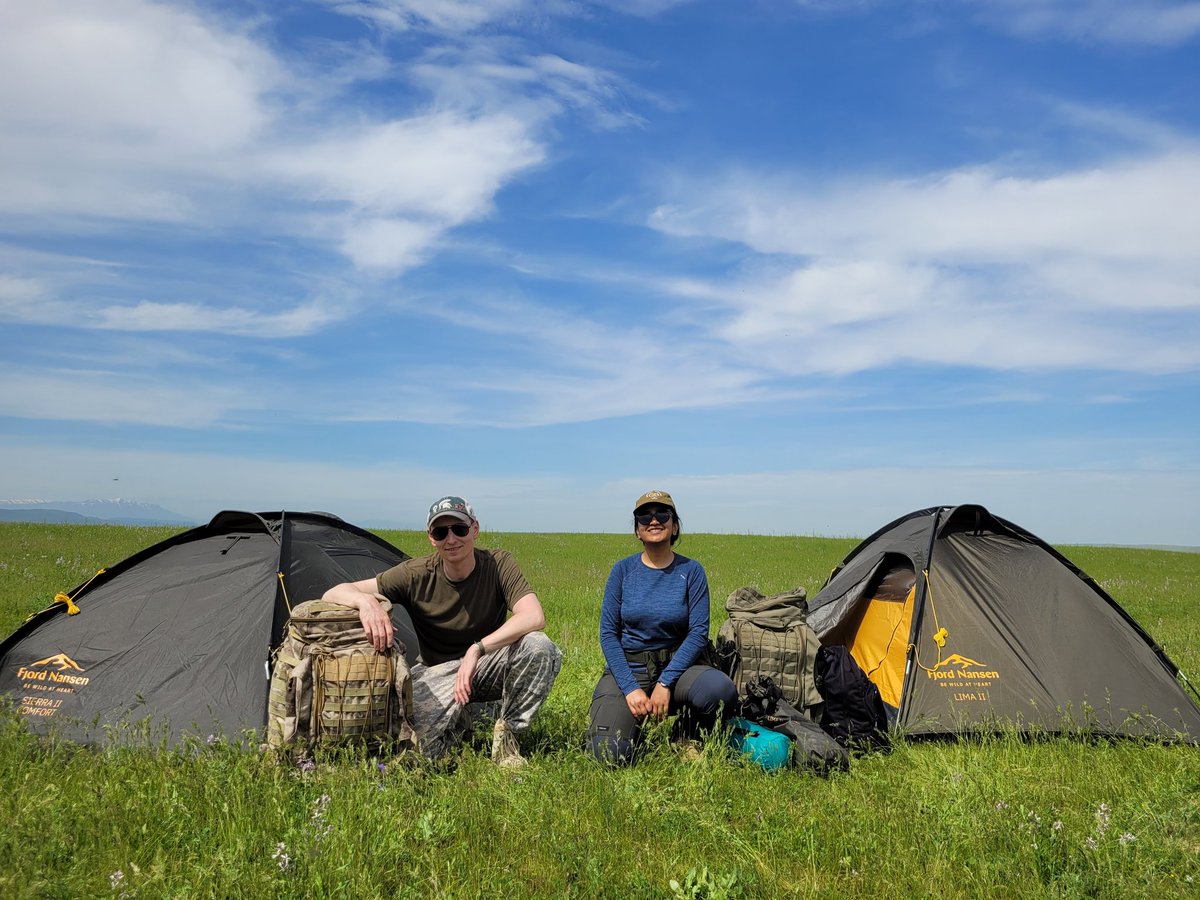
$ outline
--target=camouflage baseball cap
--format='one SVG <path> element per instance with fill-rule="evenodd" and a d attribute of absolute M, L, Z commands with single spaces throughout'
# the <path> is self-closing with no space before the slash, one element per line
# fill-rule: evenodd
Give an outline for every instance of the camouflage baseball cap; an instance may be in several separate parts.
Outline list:
<path fill-rule="evenodd" d="M 658 504 L 670 508 L 672 511 L 676 511 L 675 504 L 669 493 L 657 490 L 651 490 L 640 496 L 636 502 L 634 508 L 635 513 L 644 506 L 652 504 Z"/>
<path fill-rule="evenodd" d="M 476 520 L 472 507 L 463 498 L 455 496 L 447 496 L 440 499 L 430 506 L 427 522 L 427 530 L 437 518 L 449 516 L 469 524 Z"/>

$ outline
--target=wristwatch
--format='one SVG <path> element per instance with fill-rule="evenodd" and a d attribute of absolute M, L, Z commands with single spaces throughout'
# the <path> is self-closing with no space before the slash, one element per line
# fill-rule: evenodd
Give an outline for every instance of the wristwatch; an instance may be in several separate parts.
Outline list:
<path fill-rule="evenodd" d="M 473 644 L 478 648 L 479 652 L 479 656 L 482 657 L 486 655 L 486 649 L 484 645 L 482 640 L 478 640 Z"/>

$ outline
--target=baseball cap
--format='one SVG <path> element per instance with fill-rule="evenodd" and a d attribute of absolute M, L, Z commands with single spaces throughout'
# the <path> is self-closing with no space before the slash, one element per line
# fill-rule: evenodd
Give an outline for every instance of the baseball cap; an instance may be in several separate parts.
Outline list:
<path fill-rule="evenodd" d="M 654 504 L 658 504 L 669 508 L 673 511 L 676 511 L 675 503 L 668 492 L 656 490 L 651 490 L 640 496 L 636 502 L 634 508 L 634 512 L 647 505 Z"/>
<path fill-rule="evenodd" d="M 470 504 L 462 498 L 457 496 L 447 496 L 440 499 L 430 506 L 427 522 L 427 530 L 436 519 L 449 516 L 469 524 L 476 520 L 474 512 Z"/>

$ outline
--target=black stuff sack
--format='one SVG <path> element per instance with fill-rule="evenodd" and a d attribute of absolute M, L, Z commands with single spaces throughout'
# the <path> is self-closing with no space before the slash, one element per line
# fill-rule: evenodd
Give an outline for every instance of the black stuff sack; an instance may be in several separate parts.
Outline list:
<path fill-rule="evenodd" d="M 887 712 L 877 686 L 870 680 L 845 645 L 827 645 L 820 648 L 816 656 L 815 681 L 824 703 L 820 723 L 821 728 L 842 746 L 852 750 L 864 751 L 885 748 L 889 745 Z"/>

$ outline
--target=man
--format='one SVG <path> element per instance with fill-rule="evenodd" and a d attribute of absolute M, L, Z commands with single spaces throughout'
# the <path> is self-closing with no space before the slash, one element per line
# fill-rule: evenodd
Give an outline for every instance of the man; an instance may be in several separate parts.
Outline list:
<path fill-rule="evenodd" d="M 377 598 L 382 597 L 408 610 L 418 639 L 420 658 L 412 670 L 415 724 L 425 754 L 438 757 L 471 726 L 473 716 L 490 712 L 484 705 L 497 706 L 491 757 L 502 766 L 523 766 L 515 734 L 527 728 L 548 694 L 561 667 L 561 651 L 542 631 L 546 620 L 540 603 L 509 552 L 475 548 L 479 525 L 472 508 L 462 497 L 446 496 L 430 506 L 426 530 L 435 552 L 428 556 L 407 560 L 371 579 L 338 585 L 325 592 L 323 599 L 357 609 L 368 639 L 379 652 L 390 646 L 395 627 Z"/>

